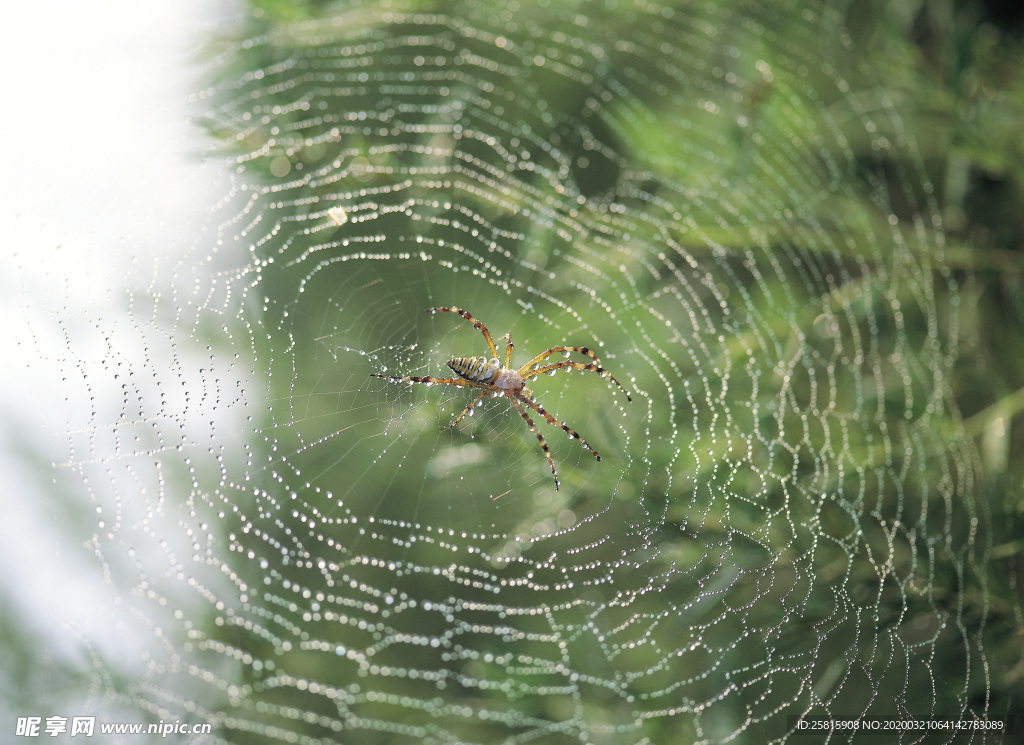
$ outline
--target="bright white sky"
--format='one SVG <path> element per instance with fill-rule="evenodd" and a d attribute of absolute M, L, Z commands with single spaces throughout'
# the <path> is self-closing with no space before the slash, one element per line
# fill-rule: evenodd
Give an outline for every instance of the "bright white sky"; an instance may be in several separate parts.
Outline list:
<path fill-rule="evenodd" d="M 98 3 L 61 2 L 17 3 L 6 11 L 8 33 L 0 51 L 6 75 L 4 112 L 0 125 L 6 147 L 1 198 L 7 212 L 13 210 L 13 226 L 8 219 L 6 260 L 17 252 L 22 267 L 37 282 L 36 269 L 45 272 L 44 284 L 51 284 L 55 260 L 65 267 L 72 292 L 88 294 L 124 275 L 108 262 L 85 261 L 90 249 L 106 252 L 107 242 L 153 231 L 161 214 L 169 221 L 191 207 L 189 190 L 181 188 L 181 180 L 194 168 L 185 149 L 190 133 L 184 120 L 183 99 L 202 85 L 199 75 L 187 67 L 190 52 L 200 44 L 216 5 L 198 0 L 115 0 Z M 12 273 L 4 271 L 4 284 L 12 280 Z"/>
<path fill-rule="evenodd" d="M 211 169 L 201 170 L 194 158 L 203 141 L 186 121 L 185 97 L 206 85 L 191 54 L 230 6 L 223 0 L 106 0 L 100 4 L 68 1 L 14 3 L 5 9 L 5 39 L 0 48 L 0 69 L 6 70 L 0 139 L 5 144 L 0 199 L 3 206 L 4 245 L 0 253 L 0 462 L 4 480 L 0 526 L 0 565 L 5 566 L 2 593 L 14 599 L 28 625 L 45 633 L 55 647 L 80 646 L 68 633 L 66 620 L 89 626 L 86 616 L 104 591 L 97 565 L 81 564 L 82 549 L 55 529 L 49 477 L 25 462 L 25 449 L 55 460 L 67 454 L 66 430 L 88 416 L 90 401 L 66 400 L 60 383 L 69 366 L 58 362 L 68 351 L 56 320 L 99 318 L 114 323 L 129 259 L 184 251 L 191 228 L 208 213 Z M 106 350 L 76 348 L 76 354 L 102 356 Z M 100 629 L 78 628 L 92 639 Z"/>

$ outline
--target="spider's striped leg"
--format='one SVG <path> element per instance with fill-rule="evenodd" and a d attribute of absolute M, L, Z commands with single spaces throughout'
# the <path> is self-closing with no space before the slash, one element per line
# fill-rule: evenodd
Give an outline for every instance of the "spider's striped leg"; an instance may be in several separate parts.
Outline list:
<path fill-rule="evenodd" d="M 506 345 L 505 363 L 504 364 L 505 368 L 509 368 L 510 366 L 511 357 L 514 346 L 511 340 L 511 334 L 507 333 L 504 338 Z"/>
<path fill-rule="evenodd" d="M 628 392 L 620 382 L 608 371 L 596 364 L 583 364 L 571 361 L 564 361 L 543 366 L 535 370 L 526 369 L 532 362 L 525 367 L 519 370 L 519 374 L 526 378 L 535 378 L 542 374 L 560 369 L 565 368 L 593 371 L 615 383 L 626 396 L 627 400 L 631 402 L 631 397 Z M 556 348 L 548 351 L 563 351 L 563 349 Z M 570 350 L 576 349 L 574 348 L 563 348 Z"/>
<path fill-rule="evenodd" d="M 448 427 L 454 428 L 457 423 L 468 414 L 470 413 L 474 406 L 486 396 L 489 391 L 487 389 L 481 393 L 468 405 L 465 408 L 451 423 Z"/>
<path fill-rule="evenodd" d="M 515 408 L 525 420 L 539 441 L 543 451 L 548 461 L 554 478 L 556 492 L 559 488 L 559 482 L 554 462 L 551 455 L 547 444 L 531 418 L 518 402 L 526 400 L 520 399 L 506 391 L 506 394 Z"/>
<path fill-rule="evenodd" d="M 467 311 L 454 307 L 438 307 L 426 309 L 431 313 L 446 312 L 455 313 L 474 324 L 474 327 L 481 331 L 489 347 L 493 358 L 498 358 L 498 353 L 494 343 L 488 330 L 483 323 L 476 319 Z"/>
<path fill-rule="evenodd" d="M 437 384 L 450 385 L 459 387 L 490 388 L 484 384 L 459 378 L 437 378 L 426 376 L 392 376 L 380 374 L 372 374 L 371 377 L 373 377 L 390 380 L 432 384 Z"/>
<path fill-rule="evenodd" d="M 594 351 L 587 347 L 571 346 L 556 346 L 545 351 L 538 355 L 527 363 L 525 367 L 531 366 L 541 361 L 558 352 L 577 352 L 588 356 L 600 367 L 600 362 Z"/>
<path fill-rule="evenodd" d="M 530 400 L 524 397 L 518 397 L 518 400 L 524 403 L 539 413 L 551 424 L 559 427 L 565 431 L 571 438 L 579 440 L 582 445 L 593 454 L 599 462 L 601 459 L 600 455 L 577 432 L 569 427 L 563 422 L 557 420 L 535 401 Z"/>

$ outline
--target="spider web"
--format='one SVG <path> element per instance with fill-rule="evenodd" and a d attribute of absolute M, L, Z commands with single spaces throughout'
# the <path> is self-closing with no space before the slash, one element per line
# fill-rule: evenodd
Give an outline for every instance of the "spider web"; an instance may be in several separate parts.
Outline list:
<path fill-rule="evenodd" d="M 143 630 L 142 672 L 123 685 L 97 653 L 105 698 L 153 717 L 213 722 L 216 742 L 787 742 L 810 717 L 986 718 L 989 686 L 983 647 L 987 518 L 976 492 L 978 457 L 960 429 L 947 379 L 960 349 L 957 282 L 944 268 L 942 226 L 931 183 L 892 92 L 858 60 L 853 34 L 831 8 L 778 9 L 757 4 L 636 4 L 472 4 L 456 13 L 409 4 L 348 4 L 247 15 L 219 42 L 208 71 L 215 82 L 193 101 L 232 176 L 200 238 L 172 267 L 146 265 L 129 277 L 129 326 L 102 369 L 77 369 L 84 386 L 117 389 L 113 413 L 97 405 L 86 426 L 72 430 L 61 478 L 87 486 L 100 516 L 90 544 L 114 588 L 122 622 Z M 498 339 L 511 333 L 516 366 L 553 345 L 587 345 L 632 394 L 632 403 L 598 374 L 563 371 L 530 383 L 540 403 L 599 450 L 602 461 L 535 416 L 559 471 L 558 492 L 536 438 L 505 398 L 492 398 L 451 428 L 473 391 L 374 379 L 372 373 L 450 377 L 449 357 L 489 354 L 479 331 L 455 315 L 426 313 L 433 306 L 465 307 Z M 933 741 L 935 732 L 905 731 L 899 741 Z M 941 734 L 941 741 L 984 741 L 985 734 Z"/>

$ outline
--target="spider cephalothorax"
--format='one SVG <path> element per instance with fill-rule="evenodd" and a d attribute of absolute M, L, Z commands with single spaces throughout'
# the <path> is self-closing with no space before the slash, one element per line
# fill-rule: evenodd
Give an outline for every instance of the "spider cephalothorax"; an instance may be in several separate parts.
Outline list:
<path fill-rule="evenodd" d="M 486 327 L 466 311 L 451 306 L 427 309 L 431 313 L 446 312 L 455 313 L 474 324 L 482 333 L 492 353 L 493 357 L 452 357 L 446 363 L 459 377 L 455 378 L 437 378 L 426 376 L 390 376 L 378 374 L 372 376 L 385 379 L 475 388 L 482 390 L 451 423 L 452 428 L 488 394 L 505 395 L 527 423 L 537 438 L 550 465 L 557 491 L 559 484 L 556 469 L 547 444 L 523 406 L 535 411 L 551 424 L 560 427 L 571 437 L 576 439 L 600 461 L 600 456 L 578 433 L 553 417 L 537 401 L 525 382 L 546 373 L 554 373 L 560 369 L 575 369 L 595 372 L 615 383 L 631 402 L 628 391 L 606 370 L 602 368 L 596 354 L 586 347 L 560 346 L 553 347 L 538 355 L 518 369 L 510 367 L 513 345 L 509 334 L 505 335 L 505 357 L 503 366 L 498 359 L 498 352 Z M 567 353 L 575 352 L 589 356 L 594 362 L 585 364 L 568 360 L 542 365 L 538 364 L 558 352 Z"/>

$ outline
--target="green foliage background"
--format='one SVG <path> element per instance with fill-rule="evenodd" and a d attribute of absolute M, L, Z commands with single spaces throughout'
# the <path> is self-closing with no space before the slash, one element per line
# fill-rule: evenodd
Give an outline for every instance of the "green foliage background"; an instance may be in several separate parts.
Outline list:
<path fill-rule="evenodd" d="M 938 0 L 927 2 L 830 3 L 825 10 L 837 14 L 849 29 L 853 52 L 843 74 L 879 81 L 856 101 L 870 113 L 876 107 L 894 110 L 904 130 L 881 133 L 898 142 L 904 134 L 920 154 L 942 215 L 946 250 L 929 261 L 937 275 L 956 289 L 956 297 L 940 296 L 937 303 L 957 307 L 962 345 L 951 373 L 952 410 L 959 413 L 984 462 L 983 481 L 975 484 L 991 524 L 988 557 L 975 557 L 988 571 L 987 581 L 967 585 L 981 590 L 961 598 L 945 597 L 948 607 L 958 607 L 967 627 L 987 616 L 985 635 L 992 689 L 971 692 L 977 702 L 988 696 L 992 715 L 1012 714 L 1019 705 L 1024 666 L 1020 573 L 1024 544 L 1020 537 L 1024 474 L 1024 295 L 1021 284 L 1024 267 L 1024 193 L 1021 182 L 1024 166 L 1024 18 L 1021 14 L 984 3 Z M 625 111 L 600 136 L 638 149 L 620 154 L 624 159 L 655 164 L 656 173 L 678 183 L 699 182 L 724 168 L 745 169 L 742 132 L 727 135 L 695 127 L 682 147 L 673 124 L 680 114 L 666 104 L 652 121 Z M 883 179 L 872 186 L 889 194 L 889 206 L 901 219 L 913 217 L 913 207 L 900 196 L 902 189 L 915 189 L 912 163 L 871 153 L 870 143 L 854 141 L 850 144 L 857 156 L 882 167 Z M 751 90 L 749 98 L 737 102 L 735 115 L 755 118 L 762 132 L 784 131 L 791 122 L 785 80 L 777 78 L 770 90 Z M 871 225 L 876 218 L 869 204 L 823 198 L 809 185 L 799 215 L 827 230 L 833 223 Z M 333 5 L 282 3 L 258 3 L 255 25 L 267 29 L 321 15 Z M 592 199 L 615 179 L 616 163 L 609 162 L 573 176 Z M 524 241 L 523 254 L 542 264 L 550 259 L 551 237 L 538 228 Z M 799 18 L 799 3 L 777 3 L 764 6 L 778 35 L 786 36 L 785 17 Z M 878 329 L 880 349 L 897 349 L 904 329 L 886 325 Z M 543 90 L 544 79 L 536 78 L 546 98 L 575 106 L 570 92 Z M 459 12 L 453 5 L 407 4 L 403 10 Z M 521 9 L 543 26 L 547 5 L 541 2 Z M 246 67 L 269 66 L 281 60 L 241 55 Z M 826 126 L 810 109 L 795 116 L 805 126 Z M 584 12 L 615 18 L 616 10 L 596 3 Z M 951 419 L 937 436 L 955 436 L 961 424 Z M 938 576 L 936 588 L 940 597 L 957 582 Z M 701 225 L 707 235 L 727 243 L 730 234 Z M 856 246 L 848 258 L 869 254 L 874 247 Z M 669 523 L 694 517 L 683 512 L 669 512 Z M 715 452 L 715 445 L 704 441 L 695 448 Z M 871 461 L 867 443 L 860 458 Z M 275 49 L 287 58 L 287 45 Z M 772 309 L 763 309 L 771 326 Z M 694 157 L 701 150 L 715 157 Z M 842 177 L 857 180 L 856 170 Z M 243 142 L 247 151 L 259 143 Z M 314 152 L 308 166 L 317 166 Z"/>
<path fill-rule="evenodd" d="M 929 257 L 942 292 L 955 287 L 955 296 L 937 297 L 937 305 L 955 308 L 961 343 L 947 381 L 952 400 L 945 402 L 954 415 L 938 424 L 934 440 L 954 443 L 964 430 L 973 441 L 983 465 L 972 491 L 981 499 L 985 537 L 976 546 L 985 556 L 964 556 L 962 566 L 984 568 L 985 578 L 929 577 L 942 610 L 954 609 L 966 627 L 973 628 L 983 620 L 990 688 L 968 691 L 972 703 L 996 716 L 1024 714 L 1024 606 L 1021 571 L 1024 564 L 1024 246 L 1024 13 L 977 0 L 825 4 L 849 29 L 853 49 L 849 73 L 877 81 L 857 102 L 867 110 L 886 107 L 898 112 L 903 131 L 919 152 L 941 212 L 946 248 L 940 257 Z M 317 488 L 345 481 L 341 461 L 370 462 L 382 447 L 345 419 L 360 404 L 347 375 L 367 375 L 372 369 L 347 372 L 310 348 L 294 350 L 294 341 L 322 336 L 327 316 L 304 316 L 288 304 L 308 270 L 301 266 L 266 272 L 259 287 L 267 302 L 261 310 L 267 332 L 254 356 L 267 361 L 275 383 L 267 399 L 283 410 L 296 400 L 330 411 L 301 434 L 309 438 L 338 436 L 331 443 L 349 448 L 313 448 L 292 460 Z M 300 671 L 310 680 L 342 686 L 355 676 L 355 667 L 346 660 L 283 645 L 274 632 L 221 624 L 222 618 L 211 608 L 209 618 L 187 620 L 196 630 L 183 647 L 202 636 L 207 646 L 184 654 L 232 683 L 219 701 L 213 691 L 202 703 L 212 721 L 230 720 L 229 737 L 248 736 L 245 722 L 234 719 L 234 713 L 288 727 L 312 737 L 320 737 L 339 712 L 322 698 L 300 695 L 294 686 L 281 685 L 269 669 L 246 664 L 238 681 L 233 670 L 221 672 L 229 653 L 275 663 L 282 673 Z M 592 122 L 602 142 L 629 143 L 634 151 L 612 154 L 604 161 L 595 156 L 588 171 L 572 174 L 578 188 L 597 204 L 629 159 L 654 164 L 657 174 L 678 183 L 712 177 L 722 168 L 747 169 L 742 132 L 693 131 L 685 149 L 672 135 L 678 115 L 667 103 L 653 122 L 624 109 L 616 121 Z M 39 676 L 37 643 L 13 613 L 4 615 L 0 632 L 5 640 L 4 693 L 15 706 L 38 708 L 41 702 L 57 703 L 66 691 L 82 685 L 82 672 L 62 660 L 46 667 L 49 678 Z M 239 50 L 239 38 L 257 38 L 287 24 L 301 33 L 302 22 L 336 10 L 338 4 L 289 2 L 255 2 L 242 30 L 210 43 L 214 51 L 228 51 L 234 67 L 214 67 L 217 82 L 280 63 L 290 55 L 287 43 Z M 115 663 L 95 658 L 85 686 L 116 708 L 141 703 L 154 718 L 190 705 L 181 703 L 193 694 L 179 683 L 164 685 L 158 674 L 141 683 Z M 794 120 L 823 127 L 811 110 L 791 119 L 786 107 L 786 81 L 778 78 L 770 90 L 753 89 L 732 114 L 756 119 L 764 132 L 783 131 Z M 864 224 L 867 236 L 877 217 L 868 205 L 852 200 L 823 198 L 808 186 L 801 212 L 825 231 L 836 225 Z M 895 156 L 881 162 L 882 180 L 870 186 L 888 191 L 890 208 L 902 219 L 911 217 L 915 199 L 901 199 L 901 189 L 914 190 L 913 166 Z M 715 468 L 733 443 L 707 440 L 694 443 L 693 450 L 709 453 L 713 465 L 691 478 L 702 479 L 709 488 L 747 489 L 752 473 Z M 269 508 L 245 489 L 224 493 L 215 488 L 208 490 L 224 499 L 226 516 L 213 528 L 224 536 L 245 533 L 244 512 L 261 513 Z M 665 533 L 700 518 L 705 551 L 728 523 L 716 506 L 697 516 L 681 501 L 666 505 Z M 512 218 L 494 218 L 495 223 L 524 231 L 523 255 L 539 265 L 556 260 L 549 249 L 558 243 L 542 225 L 523 227 Z M 259 152 L 270 138 L 259 126 L 241 134 L 210 122 L 210 133 L 227 154 Z M 494 514 L 511 525 L 527 519 L 556 524 L 563 503 L 502 503 Z M 417 520 L 472 524 L 481 514 L 467 507 L 464 515 L 434 494 L 425 494 Z M 436 581 L 411 574 L 397 578 L 392 568 L 366 569 L 366 576 L 415 596 Z M 480 679 L 501 677 L 502 646 L 483 634 L 466 645 L 494 646 L 476 665 Z M 277 588 L 318 585 L 320 574 L 311 567 L 292 564 L 273 577 Z M 529 713 L 540 721 L 556 722 L 574 713 L 568 696 L 551 695 Z M 246 162 L 246 178 L 272 184 L 283 181 L 272 154 Z M 674 534 L 662 544 L 664 562 L 696 563 L 694 543 Z M 615 722 L 623 714 L 597 692 L 581 706 L 588 720 Z M 786 35 L 784 19 L 800 17 L 801 4 L 780 2 L 762 5 L 777 34 Z M 422 545 L 401 547 L 404 562 L 425 567 L 443 560 L 441 548 Z M 399 728 L 410 707 L 384 701 L 359 709 Z M 217 462 L 207 472 L 172 474 L 167 482 L 194 486 L 193 495 L 220 478 Z M 335 157 L 322 144 L 299 151 L 292 160 L 309 171 Z M 765 558 L 754 543 L 735 548 L 729 559 L 739 570 L 757 567 Z M 401 491 L 394 474 L 370 469 L 365 492 Z M 595 386 L 563 397 L 562 407 L 583 418 Z M 749 513 L 732 512 L 728 527 L 744 526 L 752 535 L 759 529 L 761 513 L 752 507 Z M 539 75 L 532 82 L 544 90 L 545 98 L 575 106 L 568 90 L 542 88 L 559 82 Z M 881 350 L 898 349 L 903 329 L 884 325 L 876 330 Z M 374 516 L 397 519 L 409 513 L 409 505 L 393 502 L 367 508 Z M 304 527 L 294 514 L 277 524 L 281 533 L 270 537 L 284 544 Z M 654 720 L 643 731 L 655 741 L 668 742 L 681 734 Z M 764 307 L 765 324 L 781 339 L 789 339 L 784 317 Z M 458 5 L 409 1 L 402 9 L 459 13 Z M 264 580 L 260 567 L 242 562 L 234 569 L 254 588 Z M 853 592 L 868 587 L 872 578 L 864 565 L 855 565 L 849 583 Z M 334 639 L 338 624 L 322 620 L 308 622 L 302 629 Z M 822 531 L 843 534 L 846 515 L 825 512 Z M 673 461 L 671 453 L 658 451 L 659 433 L 652 434 L 649 462 L 662 466 Z M 725 345 L 724 358 L 741 361 L 745 340 L 738 334 Z M 600 509 L 600 497 L 581 487 L 579 513 Z M 519 13 L 545 20 L 548 3 L 521 3 Z M 396 281 L 416 286 L 417 268 L 394 265 Z M 617 10 L 602 2 L 579 10 L 618 21 Z M 523 319 L 518 327 L 527 338 L 543 338 L 544 325 Z M 880 165 L 867 141 L 849 145 L 858 158 Z M 667 639 L 684 638 L 691 629 L 667 623 L 656 631 Z M 405 473 L 414 475 L 429 469 L 425 458 L 412 451 Z M 606 659 L 603 650 L 574 649 L 575 661 L 597 659 L 599 668 Z M 506 691 L 479 692 L 497 711 L 510 698 Z M 954 655 L 934 661 L 937 680 L 944 676 L 957 663 Z M 850 260 L 871 253 L 862 236 L 853 236 Z M 462 600 L 484 602 L 490 594 L 478 588 L 460 590 Z M 415 331 L 426 337 L 440 332 L 427 318 L 417 318 Z M 953 547 L 975 526 L 956 524 L 949 529 Z M 175 597 L 174 577 L 146 578 L 154 587 L 166 582 L 166 597 Z M 855 442 L 859 462 L 872 463 L 870 443 Z M 648 597 L 627 610 L 657 612 L 659 602 Z M 731 233 L 704 224 L 704 234 L 726 243 Z M 282 451 L 296 452 L 299 443 L 287 441 L 288 431 L 276 432 Z M 508 682 L 514 690 L 532 690 L 529 673 Z M 345 536 L 346 526 L 318 526 L 323 537 Z M 653 675 L 636 686 L 664 689 L 670 683 Z M 770 579 L 784 589 L 791 578 L 780 565 Z M 281 588 L 281 616 L 266 628 L 295 612 Z M 391 154 L 374 152 L 374 166 L 386 171 Z M 663 485 L 655 468 L 645 486 L 654 494 Z M 323 286 L 349 281 L 340 273 L 322 275 Z M 489 442 L 488 446 L 532 449 L 528 433 L 519 445 Z M 303 116 L 302 112 L 275 113 L 275 125 Z M 329 307 L 340 299 L 324 291 L 315 307 Z M 486 740 L 489 730 L 465 730 L 462 738 Z M 738 648 L 726 666 L 739 671 L 744 650 Z M 261 551 L 261 542 L 244 535 L 238 545 Z M 879 298 L 869 296 L 858 309 L 867 315 Z M 231 688 L 235 683 L 257 693 L 246 699 Z M 467 476 L 466 483 L 483 490 L 483 477 Z M 487 319 L 493 330 L 500 329 L 509 318 Z M 784 542 L 785 536 L 775 534 L 765 537 L 774 547 Z M 855 181 L 863 172 L 855 168 L 839 177 Z M 411 669 L 422 661 L 407 658 L 394 661 Z M 273 726 L 252 735 L 274 740 Z M 842 655 L 843 649 L 822 649 L 823 658 Z M 89 525 L 92 515 L 79 515 L 68 519 Z M 190 671 L 182 676 L 187 684 L 203 676 Z M 883 536 L 867 535 L 866 544 L 884 543 Z M 809 601 L 805 609 L 812 620 L 819 607 Z M 385 340 L 363 340 L 364 349 L 383 344 Z M 422 660 L 423 670 L 435 663 L 427 651 Z M 643 663 L 642 650 L 628 660 L 631 665 Z M 268 257 L 280 245 L 270 242 L 263 247 Z M 692 465 L 689 461 L 674 463 L 681 474 Z M 354 648 L 359 646 L 359 634 L 344 639 Z M 953 597 L 954 587 L 967 587 L 964 597 Z M 523 607 L 537 600 L 523 590 Z M 440 628 L 419 628 L 421 634 L 442 633 Z M 559 621 L 582 621 L 566 611 Z M 294 91 L 283 91 L 281 101 L 294 100 Z M 734 601 L 753 588 L 740 585 Z M 503 597 L 508 605 L 518 597 L 512 590 Z M 847 683 L 852 696 L 859 693 L 855 680 Z M 630 494 L 628 484 L 620 486 L 623 502 Z M 197 324 L 196 333 L 220 334 Z M 676 598 L 693 589 L 673 587 Z M 296 37 L 295 46 L 307 46 L 311 40 Z M 423 431 L 430 431 L 438 422 L 424 421 Z M 898 141 L 902 133 L 887 131 L 884 135 Z M 921 318 L 907 317 L 907 324 L 924 324 Z M 609 331 L 610 346 L 623 342 Z M 396 696 L 408 682 L 395 681 Z M 373 540 L 366 538 L 367 555 L 372 554 Z M 701 672 L 702 659 L 694 664 L 694 676 Z M 836 395 L 841 401 L 847 391 L 840 385 Z M 347 547 L 356 555 L 362 547 L 359 543 Z M 387 527 L 379 527 L 380 534 L 391 539 Z M 652 209 L 650 204 L 636 204 L 637 210 Z M 695 157 L 695 153 L 713 153 L 715 157 Z M 752 430 L 765 422 L 749 421 Z M 789 217 L 778 221 L 785 231 Z M 405 308 L 380 312 L 402 314 Z M 433 289 L 440 295 L 443 279 Z M 609 599 L 595 596 L 595 605 Z M 756 203 L 756 192 L 745 196 Z M 810 395 L 798 387 L 797 396 Z M 506 269 L 517 272 L 514 261 Z"/>

